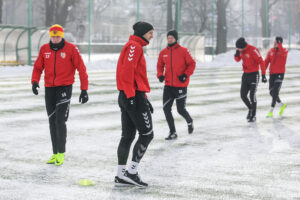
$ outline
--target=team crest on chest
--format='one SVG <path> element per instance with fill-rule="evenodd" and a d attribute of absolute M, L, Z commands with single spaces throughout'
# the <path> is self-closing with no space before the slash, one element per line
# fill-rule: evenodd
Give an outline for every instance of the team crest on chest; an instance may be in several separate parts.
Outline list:
<path fill-rule="evenodd" d="M 61 52 L 60 54 L 61 58 L 65 59 L 64 58 L 66 57 L 66 53 L 65 52 Z"/>
<path fill-rule="evenodd" d="M 45 58 L 48 59 L 50 58 L 51 54 L 51 52 L 45 52 L 44 55 L 45 53 Z"/>
<path fill-rule="evenodd" d="M 249 54 L 245 54 L 246 57 L 249 58 L 250 58 L 250 55 Z"/>

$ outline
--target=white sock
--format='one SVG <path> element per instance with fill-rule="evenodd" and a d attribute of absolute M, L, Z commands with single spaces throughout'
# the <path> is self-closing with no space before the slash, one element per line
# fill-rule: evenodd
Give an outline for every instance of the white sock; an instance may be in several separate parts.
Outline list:
<path fill-rule="evenodd" d="M 271 107 L 270 110 L 270 112 L 273 112 L 274 108 L 275 107 Z"/>
<path fill-rule="evenodd" d="M 281 107 L 285 104 L 281 102 L 279 103 Z"/>
<path fill-rule="evenodd" d="M 126 165 L 118 165 L 118 167 L 117 176 L 121 178 L 122 177 L 124 176 L 124 173 L 126 169 Z"/>
<path fill-rule="evenodd" d="M 128 172 L 131 174 L 136 174 L 137 172 L 138 165 L 139 163 L 132 161 L 131 162 L 131 163 L 128 168 Z"/>

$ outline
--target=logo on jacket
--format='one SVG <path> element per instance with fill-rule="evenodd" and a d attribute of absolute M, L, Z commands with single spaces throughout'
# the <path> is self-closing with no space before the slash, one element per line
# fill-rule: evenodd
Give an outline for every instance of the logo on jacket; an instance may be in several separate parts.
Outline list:
<path fill-rule="evenodd" d="M 60 56 L 61 54 L 61 58 L 63 58 L 63 60 L 66 56 L 66 53 L 65 52 L 61 52 Z"/>
<path fill-rule="evenodd" d="M 166 54 L 164 55 L 162 56 L 164 57 L 168 57 L 168 55 Z"/>
<path fill-rule="evenodd" d="M 130 47 L 128 60 L 131 61 L 133 60 L 133 58 L 135 50 L 136 47 L 131 45 Z"/>
<path fill-rule="evenodd" d="M 48 59 L 50 58 L 51 54 L 51 52 L 45 52 L 44 55 L 45 53 L 45 58 Z"/>
<path fill-rule="evenodd" d="M 250 58 L 250 55 L 249 54 L 245 54 L 246 57 L 249 58 Z"/>

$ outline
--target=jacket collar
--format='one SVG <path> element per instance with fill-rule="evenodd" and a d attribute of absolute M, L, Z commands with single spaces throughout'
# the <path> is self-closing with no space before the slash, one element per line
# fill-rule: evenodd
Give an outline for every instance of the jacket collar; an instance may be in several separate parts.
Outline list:
<path fill-rule="evenodd" d="M 167 49 L 175 49 L 179 47 L 180 46 L 177 42 L 176 44 L 170 47 L 171 46 L 167 46 Z"/>
<path fill-rule="evenodd" d="M 149 44 L 149 43 L 144 40 L 141 38 L 135 35 L 130 35 L 129 40 L 132 40 L 138 43 L 142 46 L 145 46 Z"/>

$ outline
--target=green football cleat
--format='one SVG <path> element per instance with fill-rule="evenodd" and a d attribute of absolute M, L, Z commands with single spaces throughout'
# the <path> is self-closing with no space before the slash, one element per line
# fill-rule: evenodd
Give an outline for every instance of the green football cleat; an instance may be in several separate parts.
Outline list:
<path fill-rule="evenodd" d="M 58 166 L 62 165 L 64 162 L 64 153 L 58 153 L 55 161 L 55 165 Z"/>
<path fill-rule="evenodd" d="M 285 109 L 287 105 L 285 104 L 282 106 L 281 106 L 280 110 L 279 115 L 282 116 Z"/>
<path fill-rule="evenodd" d="M 267 117 L 268 118 L 274 117 L 273 116 L 273 112 L 268 112 Z"/>
<path fill-rule="evenodd" d="M 50 164 L 55 164 L 56 159 L 57 155 L 58 154 L 53 154 L 50 159 L 45 163 Z"/>

